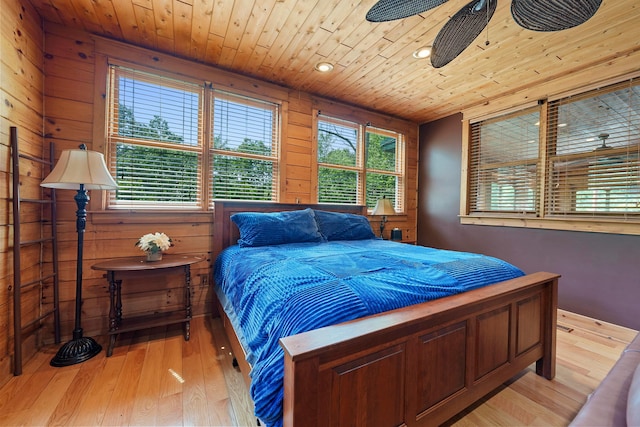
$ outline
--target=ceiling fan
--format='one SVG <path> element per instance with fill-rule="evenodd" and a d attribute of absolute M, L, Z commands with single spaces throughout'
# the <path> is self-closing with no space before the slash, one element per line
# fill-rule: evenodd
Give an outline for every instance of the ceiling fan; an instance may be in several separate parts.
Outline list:
<path fill-rule="evenodd" d="M 601 142 L 601 144 L 593 150 L 593 153 L 599 156 L 595 161 L 601 164 L 606 163 L 610 165 L 626 163 L 628 161 L 634 161 L 637 157 L 638 153 L 633 151 L 629 151 L 625 153 L 619 153 L 619 151 L 617 155 L 608 155 L 607 152 L 614 149 L 614 147 L 607 145 L 606 140 L 611 136 L 607 133 L 600 133 L 598 136 Z"/>
<path fill-rule="evenodd" d="M 512 0 L 511 11 L 514 20 L 517 24 L 526 29 L 545 32 L 562 30 L 574 27 L 585 22 L 593 16 L 601 5 L 602 0 Z M 431 63 L 436 69 L 445 66 L 466 49 L 488 24 L 495 11 L 497 4 L 497 0 L 473 0 L 457 12 L 444 26 L 439 32 L 434 40 L 432 47 Z M 449 0 L 380 0 L 367 12 L 366 19 L 371 22 L 384 22 L 404 18 L 425 12 L 443 4 Z"/>
<path fill-rule="evenodd" d="M 606 140 L 611 136 L 607 133 L 600 133 L 597 138 L 601 140 L 601 145 L 595 148 L 594 151 L 598 152 L 596 151 L 608 150 L 612 148 L 606 144 Z"/>

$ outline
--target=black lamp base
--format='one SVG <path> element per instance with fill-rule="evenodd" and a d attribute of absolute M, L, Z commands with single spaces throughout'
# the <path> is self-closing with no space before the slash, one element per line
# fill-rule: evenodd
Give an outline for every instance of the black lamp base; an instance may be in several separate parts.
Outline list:
<path fill-rule="evenodd" d="M 50 366 L 59 367 L 68 366 L 83 362 L 95 356 L 101 352 L 102 348 L 93 338 L 80 336 L 71 340 L 63 345 L 58 351 L 56 355 L 50 362 Z"/>

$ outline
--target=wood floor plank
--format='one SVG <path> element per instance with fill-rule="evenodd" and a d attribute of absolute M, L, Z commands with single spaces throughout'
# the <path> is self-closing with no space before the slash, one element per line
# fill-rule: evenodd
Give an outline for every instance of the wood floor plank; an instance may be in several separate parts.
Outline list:
<path fill-rule="evenodd" d="M 183 368 L 182 347 L 183 336 L 181 332 L 174 329 L 168 329 L 165 340 L 164 355 L 163 355 L 161 371 L 163 373 L 160 384 L 160 397 L 166 397 L 175 394 L 181 394 L 183 390 L 182 381 Z"/>
<path fill-rule="evenodd" d="M 40 351 L 26 363 L 23 368 L 23 372 L 21 376 L 13 376 L 0 390 L 0 413 L 4 411 L 7 408 L 13 408 L 13 399 L 21 394 L 21 390 L 27 383 L 29 378 L 45 365 L 48 365 L 52 356 L 51 352 Z"/>
<path fill-rule="evenodd" d="M 134 398 L 134 403 L 130 425 L 137 426 L 152 426 L 157 424 L 157 417 L 160 398 L 160 386 L 162 361 L 164 356 L 164 352 L 166 332 L 166 327 L 160 327 L 155 329 L 150 333 L 148 347 L 142 367 L 137 389 Z"/>
<path fill-rule="evenodd" d="M 53 425 L 49 421 L 51 415 L 63 399 L 74 379 L 77 375 L 80 369 L 65 369 L 58 372 L 47 385 L 34 403 L 31 411 L 29 411 L 29 416 L 24 425 L 30 426 Z"/>
<path fill-rule="evenodd" d="M 157 421 L 157 426 L 179 426 L 183 425 L 183 410 L 182 403 L 183 405 L 182 393 L 175 393 L 170 395 L 161 397 L 159 401 L 158 412 L 156 419 Z"/>
<path fill-rule="evenodd" d="M 563 417 L 553 411 L 549 411 L 542 401 L 535 399 L 530 399 L 511 387 L 506 387 L 503 391 L 492 397 L 487 403 L 493 410 L 502 414 L 507 414 L 518 422 L 516 425 L 524 425 L 528 426 L 537 425 L 561 425 L 563 421 Z"/>
<path fill-rule="evenodd" d="M 113 356 L 106 358 L 104 351 L 95 357 L 105 360 L 100 369 L 96 374 L 95 379 L 83 401 L 79 404 L 70 421 L 69 425 L 82 426 L 94 426 L 101 425 L 110 399 L 118 379 L 120 375 L 128 375 L 122 371 L 125 359 L 125 355 Z"/>
<path fill-rule="evenodd" d="M 23 375 L 10 379 L 0 390 L 0 425 L 131 426 L 255 426 L 256 422 L 250 397 L 241 374 L 232 364 L 233 357 L 220 319 L 198 317 L 191 322 L 191 341 L 185 342 L 180 325 L 152 329 L 119 336 L 112 356 L 107 358 L 104 351 L 86 362 L 62 368 L 53 368 L 48 364 L 59 346 L 46 347 L 24 364 Z M 531 366 L 445 424 L 456 427 L 477 426 L 567 426 L 586 399 L 608 372 L 628 343 L 638 332 L 559 310 L 558 318 L 561 323 L 557 336 L 557 364 L 556 377 L 550 381 L 535 374 L 535 365 Z M 102 344 L 108 337 L 97 337 Z"/>
<path fill-rule="evenodd" d="M 533 404 L 538 404 L 546 409 L 550 409 L 562 419 L 568 419 L 573 418 L 582 404 L 574 398 L 575 394 L 561 383 L 557 381 L 551 382 L 535 374 L 534 369 L 528 369 L 527 373 L 509 385 L 509 389 L 517 393 L 525 398 Z"/>
<path fill-rule="evenodd" d="M 616 340 L 623 343 L 628 343 L 634 338 L 638 331 L 628 328 L 591 318 L 575 313 L 569 312 L 565 310 L 558 310 L 558 318 L 557 322 L 560 324 L 565 323 L 569 323 L 574 329 L 582 329 L 593 333 L 593 335 L 597 335 L 606 337 L 612 340 Z"/>
<path fill-rule="evenodd" d="M 210 415 L 212 425 L 237 425 L 233 408 L 225 380 L 222 364 L 225 358 L 218 355 L 218 349 L 219 345 L 214 339 L 211 323 L 207 319 L 198 329 L 202 331 L 199 341 L 200 347 L 199 351 L 203 369 L 206 398 L 210 403 L 211 408 Z M 208 355 L 216 355 L 214 358 Z"/>
<path fill-rule="evenodd" d="M 234 426 L 253 426 L 257 425 L 254 413 L 254 406 L 247 389 L 241 372 L 233 366 L 233 355 L 221 321 L 218 317 L 217 319 L 210 319 L 211 328 L 214 339 L 217 344 L 217 356 L 220 361 L 223 368 L 224 377 L 235 419 Z"/>
<path fill-rule="evenodd" d="M 78 405 L 83 405 L 96 376 L 104 369 L 106 359 L 102 357 L 95 357 L 83 363 L 70 367 L 60 368 L 63 370 L 79 367 L 78 371 L 66 392 L 61 394 L 61 399 L 59 403 L 53 411 L 47 422 L 48 425 L 65 426 L 71 424 L 71 420 Z"/>
<path fill-rule="evenodd" d="M 204 324 L 198 321 L 198 333 L 193 333 L 189 342 L 183 342 L 182 356 L 183 358 L 183 417 L 184 425 L 192 425 L 197 426 L 214 425 L 210 418 L 210 411 L 206 410 L 207 406 L 206 401 L 206 389 L 203 364 L 200 355 L 200 338 Z"/>
<path fill-rule="evenodd" d="M 52 367 L 48 364 L 44 364 L 35 372 L 27 376 L 25 381 L 19 388 L 17 392 L 10 397 L 7 407 L 12 411 L 28 410 L 33 407 L 35 402 L 43 391 L 44 387 L 52 380 L 56 373 L 57 368 Z"/>
<path fill-rule="evenodd" d="M 141 344 L 133 348 L 127 353 L 122 369 L 128 375 L 119 375 L 105 411 L 105 415 L 102 421 L 102 426 L 121 426 L 130 424 L 130 420 L 135 402 L 134 399 L 138 386 L 143 364 L 147 350 L 147 343 Z"/>

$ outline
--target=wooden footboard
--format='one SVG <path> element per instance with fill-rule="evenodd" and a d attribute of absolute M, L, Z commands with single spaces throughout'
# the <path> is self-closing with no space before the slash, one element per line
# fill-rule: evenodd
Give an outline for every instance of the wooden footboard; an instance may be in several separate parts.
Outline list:
<path fill-rule="evenodd" d="M 284 338 L 280 341 L 285 353 L 284 398 L 284 426 L 424 426 L 441 424 L 505 382 L 534 362 L 538 374 L 550 379 L 555 375 L 556 324 L 558 275 L 539 272 L 464 293 Z M 215 202 L 214 258 L 222 249 L 237 241 L 238 231 L 228 218 L 234 213 L 244 211 L 270 211 L 300 209 L 307 207 L 344 211 L 344 206 L 312 205 L 286 205 L 271 203 Z M 232 328 L 226 323 L 226 330 L 237 358 L 243 354 Z M 347 210 L 353 213 L 366 213 L 365 208 L 354 206 Z"/>
<path fill-rule="evenodd" d="M 439 425 L 497 387 L 534 362 L 538 374 L 550 379 L 555 376 L 555 355 L 558 276 L 550 273 L 537 273 L 461 294 L 281 339 L 285 353 L 284 426 L 416 426 Z"/>

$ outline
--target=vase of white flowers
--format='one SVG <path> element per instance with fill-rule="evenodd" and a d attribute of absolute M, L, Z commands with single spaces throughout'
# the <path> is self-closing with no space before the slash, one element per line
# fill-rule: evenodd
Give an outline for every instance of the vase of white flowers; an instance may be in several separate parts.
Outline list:
<path fill-rule="evenodd" d="M 155 232 L 143 235 L 136 243 L 137 246 L 146 253 L 147 261 L 158 261 L 162 259 L 162 253 L 173 246 L 172 240 L 164 233 Z"/>

